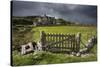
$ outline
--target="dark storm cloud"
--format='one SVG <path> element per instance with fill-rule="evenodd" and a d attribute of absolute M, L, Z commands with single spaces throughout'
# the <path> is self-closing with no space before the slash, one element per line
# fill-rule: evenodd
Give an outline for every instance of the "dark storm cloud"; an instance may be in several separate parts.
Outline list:
<path fill-rule="evenodd" d="M 57 18 L 62 18 L 66 20 L 77 22 L 90 23 L 95 23 L 96 25 L 97 19 L 97 8 L 96 6 L 84 5 L 80 5 L 66 4 L 51 3 L 36 2 L 32 2 L 18 1 L 13 1 L 13 7 L 12 5 L 13 11 L 12 9 L 13 13 L 13 16 L 29 16 L 38 15 L 42 15 L 46 13 L 47 15 L 51 16 L 55 16 Z"/>
<path fill-rule="evenodd" d="M 92 6 L 86 5 L 88 6 L 84 5 L 84 6 L 81 5 L 80 7 L 76 9 L 76 12 L 78 12 L 82 14 L 86 15 L 90 17 L 95 17 L 96 19 L 97 15 L 96 12 L 97 14 L 97 7 L 96 6 Z"/>

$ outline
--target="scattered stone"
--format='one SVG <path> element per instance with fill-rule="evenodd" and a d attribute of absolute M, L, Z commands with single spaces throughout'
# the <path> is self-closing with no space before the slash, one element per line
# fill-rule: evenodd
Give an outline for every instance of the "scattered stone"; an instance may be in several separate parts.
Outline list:
<path fill-rule="evenodd" d="M 76 52 L 74 52 L 70 53 L 74 56 L 76 55 Z"/>
<path fill-rule="evenodd" d="M 81 53 L 79 52 L 75 55 L 78 57 L 82 56 L 81 55 Z"/>
<path fill-rule="evenodd" d="M 73 57 L 74 55 L 73 54 L 69 55 Z"/>
<path fill-rule="evenodd" d="M 85 57 L 92 56 L 94 54 L 87 53 L 85 54 L 81 54 L 81 57 Z"/>
<path fill-rule="evenodd" d="M 33 51 L 33 47 L 32 42 L 30 42 L 26 44 L 21 46 L 21 54 L 23 55 L 29 52 Z"/>
<path fill-rule="evenodd" d="M 84 48 L 79 51 L 81 54 L 86 53 L 88 49 L 86 48 Z"/>
<path fill-rule="evenodd" d="M 38 51 L 42 51 L 42 46 L 40 42 L 37 42 Z"/>

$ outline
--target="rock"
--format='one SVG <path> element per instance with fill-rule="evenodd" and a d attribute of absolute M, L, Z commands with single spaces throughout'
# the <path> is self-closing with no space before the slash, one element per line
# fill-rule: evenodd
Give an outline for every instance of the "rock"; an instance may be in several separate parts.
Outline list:
<path fill-rule="evenodd" d="M 87 57 L 91 55 L 92 54 L 87 53 L 86 54 L 82 54 L 81 57 Z"/>
<path fill-rule="evenodd" d="M 75 56 L 77 54 L 74 52 L 70 53 Z"/>
<path fill-rule="evenodd" d="M 86 48 L 84 48 L 80 50 L 80 54 L 81 52 L 82 54 L 86 52 L 87 52 L 88 49 Z"/>
<path fill-rule="evenodd" d="M 22 45 L 21 48 L 21 52 L 22 56 L 24 54 L 26 54 L 25 45 Z"/>
<path fill-rule="evenodd" d="M 38 51 L 42 51 L 42 46 L 40 42 L 37 42 L 37 49 Z"/>
<path fill-rule="evenodd" d="M 33 51 L 33 47 L 32 42 L 30 42 L 26 44 L 21 46 L 21 54 L 23 55 L 29 52 L 32 52 Z"/>
<path fill-rule="evenodd" d="M 79 52 L 75 55 L 79 57 L 80 55 L 81 57 L 81 53 Z"/>

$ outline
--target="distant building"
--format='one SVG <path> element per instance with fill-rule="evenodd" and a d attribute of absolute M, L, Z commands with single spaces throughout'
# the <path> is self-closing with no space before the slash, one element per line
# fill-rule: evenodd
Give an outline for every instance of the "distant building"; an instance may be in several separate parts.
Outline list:
<path fill-rule="evenodd" d="M 37 26 L 37 22 L 33 22 L 33 25 L 36 26 Z"/>
<path fill-rule="evenodd" d="M 34 26 L 41 25 L 49 25 L 56 24 L 56 20 L 55 17 L 50 17 L 45 14 L 42 16 L 38 16 L 36 17 L 37 21 L 38 22 L 33 22 Z"/>
<path fill-rule="evenodd" d="M 79 22 L 75 22 L 76 26 L 77 25 L 81 24 Z"/>

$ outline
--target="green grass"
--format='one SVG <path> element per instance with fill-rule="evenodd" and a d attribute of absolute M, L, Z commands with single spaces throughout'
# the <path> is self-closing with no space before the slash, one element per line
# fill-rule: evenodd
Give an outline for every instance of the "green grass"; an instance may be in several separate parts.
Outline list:
<path fill-rule="evenodd" d="M 52 64 L 65 63 L 72 63 L 75 62 L 73 63 L 78 62 L 83 62 L 96 61 L 97 59 L 98 58 L 94 55 L 91 55 L 83 57 L 81 57 L 71 56 L 67 54 L 65 54 L 57 53 L 59 54 L 47 52 L 40 52 L 36 54 L 31 53 L 33 54 L 22 55 L 16 54 L 18 55 L 13 55 L 13 64 L 14 66 L 25 65 L 35 65 L 48 64 Z"/>
<path fill-rule="evenodd" d="M 47 33 L 56 33 L 69 34 L 67 33 L 72 34 L 77 34 L 79 31 L 82 35 L 83 38 L 84 36 L 86 40 L 87 36 L 87 33 L 91 33 L 95 35 L 96 33 L 96 27 L 88 27 L 74 26 L 50 26 L 52 27 L 48 26 L 50 27 L 46 26 L 44 27 L 37 27 L 32 29 L 32 31 L 35 31 L 34 37 L 36 41 L 39 40 L 40 36 L 39 36 L 41 31 L 45 31 Z"/>
<path fill-rule="evenodd" d="M 77 34 L 79 31 L 81 34 L 81 39 L 84 44 L 86 44 L 89 38 L 88 36 L 95 35 L 96 35 L 96 27 L 91 27 L 93 26 L 89 27 L 91 26 L 87 27 L 81 26 L 43 26 L 45 27 L 41 26 L 43 27 L 35 27 L 31 30 L 36 32 L 34 33 L 33 38 L 35 42 L 36 40 L 36 42 L 40 40 L 40 32 L 43 31 L 46 33 L 56 33 L 69 34 L 67 33 L 72 34 L 78 35 Z M 85 48 L 84 47 L 81 43 L 80 47 L 81 45 L 81 48 Z M 91 35 L 86 35 L 89 34 Z"/>
<path fill-rule="evenodd" d="M 94 54 L 89 56 L 83 57 L 79 57 L 73 56 L 73 57 L 68 55 L 68 54 L 57 53 L 56 55 L 56 53 L 44 52 L 37 53 L 35 56 L 34 53 L 25 55 L 20 55 L 20 53 L 16 51 L 13 51 L 12 58 L 13 58 L 13 62 L 12 60 L 14 66 L 21 65 L 31 65 L 46 64 L 52 64 L 61 63 L 65 63 L 80 62 L 95 61 L 97 60 L 97 48 L 96 44 L 90 52 L 90 53 Z M 68 34 L 66 33 L 74 34 L 72 33 L 77 34 L 79 31 L 82 35 L 82 40 L 85 44 L 87 41 L 87 33 L 93 33 L 91 34 L 96 35 L 96 27 L 89 27 L 73 26 L 46 26 L 42 27 L 34 27 L 29 30 L 28 30 L 21 32 L 18 30 L 13 33 L 13 40 L 14 40 L 12 45 L 14 46 L 15 44 L 18 48 L 18 46 L 25 43 L 29 41 L 39 41 L 40 39 L 40 33 L 41 31 L 45 31 L 47 33 L 57 33 Z"/>

